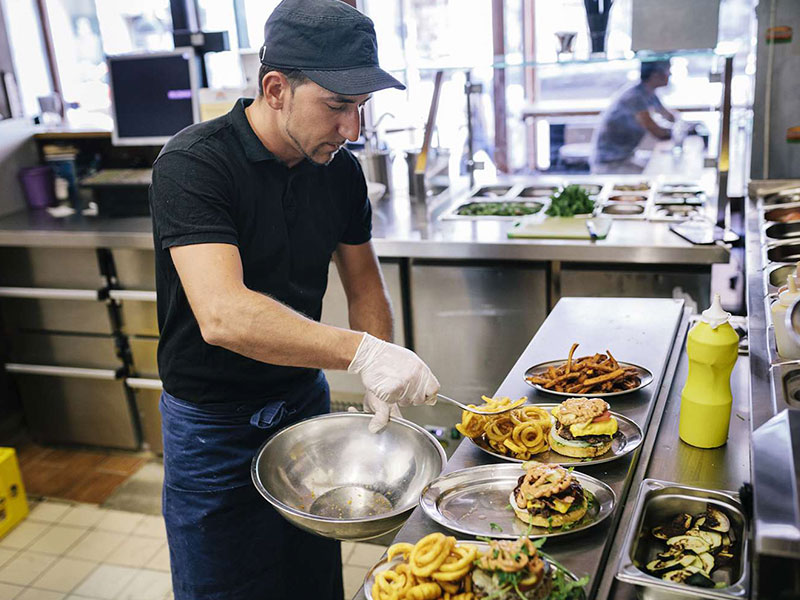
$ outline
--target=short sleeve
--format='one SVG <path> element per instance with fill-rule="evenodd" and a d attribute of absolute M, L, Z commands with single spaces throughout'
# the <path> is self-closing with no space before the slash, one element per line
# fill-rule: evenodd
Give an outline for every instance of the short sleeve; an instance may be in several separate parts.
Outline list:
<path fill-rule="evenodd" d="M 647 111 L 650 107 L 651 104 L 650 99 L 645 92 L 637 90 L 636 93 L 631 94 L 628 105 L 631 111 L 634 115 L 642 111 Z"/>
<path fill-rule="evenodd" d="M 161 155 L 154 164 L 150 197 L 151 209 L 156 237 L 162 249 L 178 246 L 205 243 L 226 243 L 238 245 L 237 233 L 232 213 L 231 189 L 227 175 L 220 169 L 208 161 L 188 151 L 176 150 Z"/>
<path fill-rule="evenodd" d="M 340 241 L 346 244 L 356 245 L 366 243 L 371 239 L 372 223 L 372 209 L 367 193 L 367 187 L 365 178 L 358 160 L 351 156 L 353 168 L 351 176 L 350 195 L 352 209 L 347 226 Z"/>

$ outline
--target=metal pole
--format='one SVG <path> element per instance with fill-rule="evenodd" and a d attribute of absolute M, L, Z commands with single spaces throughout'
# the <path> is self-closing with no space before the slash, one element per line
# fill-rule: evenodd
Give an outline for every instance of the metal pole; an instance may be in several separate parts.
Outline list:
<path fill-rule="evenodd" d="M 728 199 L 727 189 L 730 159 L 730 134 L 731 112 L 731 88 L 733 64 L 733 56 L 725 57 L 723 83 L 722 120 L 718 166 L 718 184 L 717 217 L 716 222 L 718 226 L 726 228 Z"/>
<path fill-rule="evenodd" d="M 467 141 L 468 149 L 467 170 L 469 174 L 470 183 L 470 187 L 473 187 L 475 182 L 474 171 L 475 169 L 473 144 L 474 146 L 473 134 L 471 93 L 472 95 L 471 71 L 467 69 L 466 74 L 465 92 L 466 96 L 467 124 L 467 130 L 468 136 Z"/>

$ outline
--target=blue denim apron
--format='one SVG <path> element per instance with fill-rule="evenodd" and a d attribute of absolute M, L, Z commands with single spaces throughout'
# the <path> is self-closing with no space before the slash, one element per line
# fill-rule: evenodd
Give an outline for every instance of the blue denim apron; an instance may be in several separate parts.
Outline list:
<path fill-rule="evenodd" d="M 303 598 L 341 600 L 343 596 L 340 543 L 303 532 L 282 518 L 255 489 L 250 476 L 251 460 L 264 441 L 278 430 L 308 417 L 330 412 L 329 387 L 321 371 L 314 381 L 289 394 L 257 401 L 198 405 L 178 399 L 163 391 L 160 403 L 164 449 L 165 478 L 162 497 L 169 547 L 175 600 L 247 600 Z"/>

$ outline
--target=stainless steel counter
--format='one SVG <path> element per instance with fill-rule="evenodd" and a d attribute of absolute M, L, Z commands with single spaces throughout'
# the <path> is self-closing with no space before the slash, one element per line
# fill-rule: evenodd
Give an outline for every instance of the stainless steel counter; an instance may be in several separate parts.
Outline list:
<path fill-rule="evenodd" d="M 523 373 L 530 365 L 566 354 L 573 340 L 581 343 L 580 353 L 609 348 L 618 358 L 627 357 L 650 369 L 656 377 L 650 387 L 612 401 L 612 409 L 632 418 L 645 432 L 657 406 L 663 404 L 669 394 L 681 351 L 686 324 L 682 303 L 667 299 L 566 298 L 559 302 L 523 353 L 497 391 L 495 395 L 515 397 L 527 396 L 531 402 L 553 401 L 553 397 L 535 391 L 524 382 Z M 611 518 L 588 531 L 547 542 L 546 550 L 579 576 L 587 574 L 591 577 L 589 587 L 592 598 L 605 572 L 616 529 L 641 452 L 637 451 L 631 455 L 603 465 L 579 467 L 582 471 L 607 483 L 615 492 L 618 503 Z M 446 472 L 479 465 L 491 464 L 499 461 L 468 442 L 463 442 L 447 465 Z M 397 535 L 396 540 L 414 542 L 433 530 L 446 532 L 417 509 Z M 363 598 L 363 590 L 355 598 Z"/>
<path fill-rule="evenodd" d="M 625 220 L 615 220 L 607 239 L 595 242 L 576 240 L 510 240 L 506 235 L 511 225 L 511 221 L 491 220 L 474 222 L 438 220 L 439 215 L 458 199 L 447 196 L 430 205 L 412 203 L 400 196 L 380 201 L 374 204 L 373 233 L 377 253 L 381 258 L 400 257 L 448 260 L 504 260 L 586 262 L 597 263 L 707 265 L 727 261 L 729 252 L 725 246 L 694 246 L 670 231 L 667 223 Z M 76 216 L 56 220 L 45 212 L 22 211 L 0 219 L 0 246 L 92 247 L 149 249 L 153 246 L 151 223 L 149 217 L 137 217 L 108 219 Z"/>

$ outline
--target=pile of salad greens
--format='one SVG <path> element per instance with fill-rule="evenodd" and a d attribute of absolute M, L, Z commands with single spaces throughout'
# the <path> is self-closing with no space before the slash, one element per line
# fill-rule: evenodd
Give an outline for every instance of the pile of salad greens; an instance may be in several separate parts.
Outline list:
<path fill-rule="evenodd" d="M 585 189 L 578 185 L 569 185 L 556 192 L 551 196 L 551 203 L 545 212 L 546 215 L 553 217 L 571 217 L 580 214 L 589 214 L 594 210 L 595 204 Z"/>

